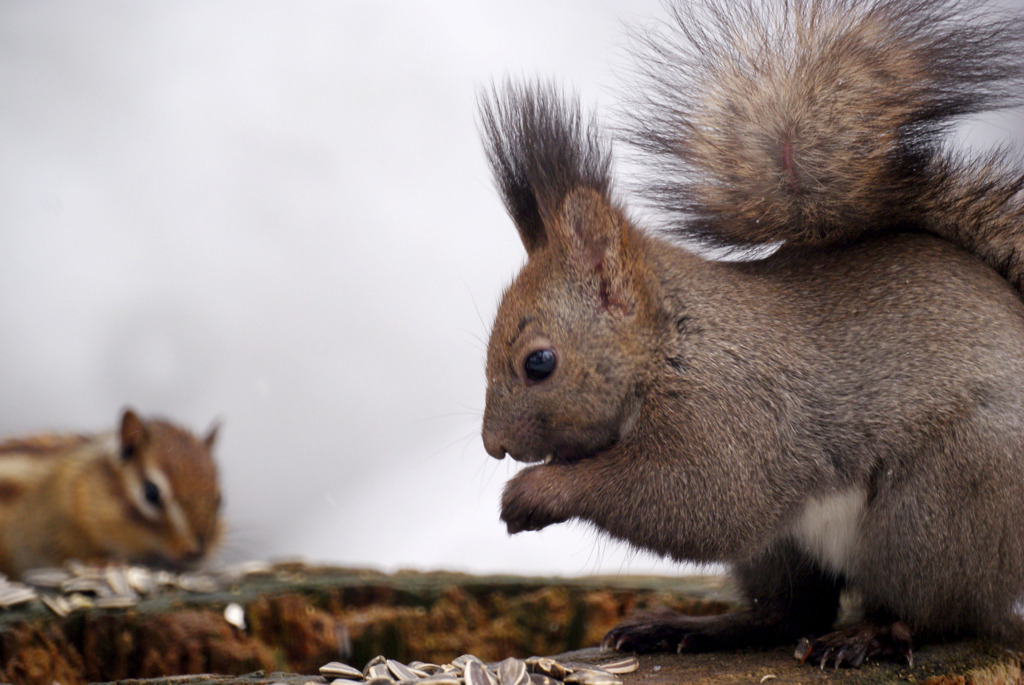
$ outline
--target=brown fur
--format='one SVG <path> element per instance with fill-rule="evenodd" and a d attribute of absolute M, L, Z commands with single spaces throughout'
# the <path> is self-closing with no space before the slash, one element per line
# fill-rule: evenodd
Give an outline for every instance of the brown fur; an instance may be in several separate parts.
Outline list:
<path fill-rule="evenodd" d="M 689 216 L 684 231 L 728 245 L 787 241 L 764 260 L 739 263 L 707 262 L 664 238 L 637 229 L 612 197 L 609 156 L 594 126 L 549 87 L 508 87 L 483 103 L 485 142 L 496 178 L 530 258 L 502 298 L 489 344 L 483 440 L 490 455 L 537 463 L 508 481 L 501 514 L 511 534 L 578 518 L 642 549 L 681 560 L 729 563 L 749 602 L 747 609 L 714 619 L 669 615 L 642 616 L 612 631 L 608 644 L 630 649 L 709 649 L 822 635 L 832 627 L 842 589 L 857 590 L 872 630 L 837 634 L 817 642 L 836 663 L 909 653 L 909 635 L 981 634 L 1021 640 L 1023 626 L 1013 607 L 1024 595 L 1024 309 L 1020 299 L 1021 173 L 1001 162 L 957 162 L 939 143 L 950 116 L 1002 103 L 1005 84 L 1019 70 L 1020 23 L 1001 22 L 957 2 L 827 0 L 728 5 L 699 0 L 695 10 L 677 9 L 677 36 L 692 42 L 688 50 L 649 37 L 647 51 L 657 106 L 637 114 L 637 135 L 661 172 L 672 166 L 691 175 L 654 183 L 653 197 Z M 554 372 L 537 378 L 526 361 L 542 349 L 554 353 Z"/>

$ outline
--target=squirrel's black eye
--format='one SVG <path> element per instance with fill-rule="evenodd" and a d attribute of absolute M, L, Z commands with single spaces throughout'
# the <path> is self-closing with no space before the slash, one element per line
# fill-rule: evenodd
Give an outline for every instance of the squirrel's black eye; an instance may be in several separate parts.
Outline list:
<path fill-rule="evenodd" d="M 161 506 L 161 494 L 158 486 L 151 481 L 147 479 L 143 483 L 143 494 L 146 501 L 153 505 L 158 507 Z"/>
<path fill-rule="evenodd" d="M 133 444 L 124 444 L 121 448 L 121 457 L 123 461 L 127 462 L 133 460 L 137 454 L 137 447 Z"/>
<path fill-rule="evenodd" d="M 556 366 L 556 356 L 552 349 L 541 349 L 533 352 L 526 357 L 524 364 L 524 370 L 527 378 L 532 381 L 542 381 L 548 378 L 554 370 Z"/>

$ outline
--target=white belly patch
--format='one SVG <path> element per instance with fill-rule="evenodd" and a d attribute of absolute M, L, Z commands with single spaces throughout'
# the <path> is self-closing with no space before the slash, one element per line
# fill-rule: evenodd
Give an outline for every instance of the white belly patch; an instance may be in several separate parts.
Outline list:
<path fill-rule="evenodd" d="M 810 499 L 793 525 L 791 532 L 797 544 L 812 558 L 816 560 L 827 570 L 841 574 L 848 573 L 866 502 L 866 493 L 862 489 L 856 488 L 825 497 Z"/>

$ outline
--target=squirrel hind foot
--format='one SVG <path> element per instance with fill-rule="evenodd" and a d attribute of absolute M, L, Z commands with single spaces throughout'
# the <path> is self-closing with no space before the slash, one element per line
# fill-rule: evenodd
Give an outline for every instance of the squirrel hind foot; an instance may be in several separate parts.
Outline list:
<path fill-rule="evenodd" d="M 883 659 L 906 663 L 909 667 L 913 666 L 912 634 L 909 625 L 900 621 L 881 626 L 866 621 L 827 634 L 814 639 L 802 638 L 798 644 L 794 656 L 802 662 L 817 665 L 822 669 L 831 664 L 836 670 L 845 665 L 858 668 L 869 659 Z"/>

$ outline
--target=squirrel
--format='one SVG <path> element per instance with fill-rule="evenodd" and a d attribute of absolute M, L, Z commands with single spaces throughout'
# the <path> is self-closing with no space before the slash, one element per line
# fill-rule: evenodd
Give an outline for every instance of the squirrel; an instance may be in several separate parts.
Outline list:
<path fill-rule="evenodd" d="M 141 419 L 132 409 L 124 409 L 117 434 L 77 435 L 40 435 L 0 442 L 0 572 L 16 578 L 31 568 L 59 565 L 73 559 L 85 562 L 132 562 L 179 568 L 198 562 L 216 546 L 221 532 L 221 498 L 215 464 L 211 452 L 217 433 L 216 426 L 202 439 L 167 421 Z"/>
<path fill-rule="evenodd" d="M 500 512 L 510 534 L 579 519 L 633 546 L 674 560 L 726 564 L 745 601 L 740 609 L 715 617 L 693 617 L 665 611 L 637 614 L 609 632 L 602 645 L 636 652 L 717 650 L 749 645 L 799 644 L 798 656 L 813 663 L 858 666 L 870 658 L 912 659 L 914 642 L 981 635 L 1020 644 L 1024 631 L 1024 291 L 1024 167 L 1006 151 L 971 157 L 950 144 L 950 129 L 962 116 L 1009 106 L 1024 88 L 1024 19 L 958 0 L 692 0 L 670 6 L 672 20 L 638 37 L 639 73 L 616 129 L 646 170 L 637 193 L 671 219 L 667 229 L 642 230 L 614 192 L 610 140 L 574 97 L 543 81 L 497 85 L 480 97 L 480 130 L 496 185 L 527 252 L 527 262 L 502 295 L 488 344 L 482 441 L 489 455 L 529 463 L 504 486 Z M 734 249 L 772 247 L 746 260 L 710 260 L 694 252 L 691 242 Z M 862 616 L 849 626 L 836 621 L 842 593 L 860 598 Z"/>

